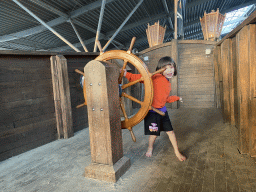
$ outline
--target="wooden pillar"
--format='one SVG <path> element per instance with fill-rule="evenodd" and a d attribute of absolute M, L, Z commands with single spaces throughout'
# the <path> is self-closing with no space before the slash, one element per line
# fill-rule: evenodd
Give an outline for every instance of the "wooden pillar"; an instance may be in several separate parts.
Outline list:
<path fill-rule="evenodd" d="M 178 0 L 174 0 L 174 14 L 175 14 L 174 18 L 175 22 L 173 23 L 175 23 L 174 28 L 175 32 L 174 33 L 174 39 L 177 39 L 177 14 L 178 4 Z"/>
<path fill-rule="evenodd" d="M 229 68 L 229 64 L 231 59 L 230 54 L 230 39 L 226 39 L 221 45 L 221 54 L 222 66 L 223 84 L 223 104 L 222 108 L 223 110 L 223 114 L 224 122 L 229 123 L 230 123 L 230 94 L 229 79 L 229 75 L 230 71 Z"/>
<path fill-rule="evenodd" d="M 215 99 L 214 97 L 215 103 L 215 107 L 217 108 L 221 108 L 220 90 L 219 72 L 220 64 L 219 62 L 220 52 L 221 54 L 220 50 L 220 46 L 217 46 L 214 51 L 214 58 L 213 56 L 214 62 L 214 67 L 215 83 Z"/>
<path fill-rule="evenodd" d="M 51 62 L 52 81 L 53 85 L 53 89 L 54 99 L 55 109 L 57 128 L 57 135 L 58 139 L 65 138 L 65 139 L 73 136 L 73 126 L 72 113 L 70 95 L 69 80 L 68 76 L 67 61 L 64 56 L 60 55 L 56 55 L 58 56 L 53 56 L 50 58 Z"/>
<path fill-rule="evenodd" d="M 250 136 L 249 140 L 249 152 L 252 157 L 256 157 L 256 32 L 255 34 L 256 28 L 256 24 L 252 24 L 254 25 L 249 25 L 249 55 L 250 75 L 250 90 L 249 109 L 249 117 L 250 121 L 249 128 L 249 132 Z"/>
<path fill-rule="evenodd" d="M 235 125 L 235 114 L 234 105 L 235 107 L 234 100 L 234 93 L 235 89 L 234 84 L 235 86 L 234 79 L 234 67 L 236 64 L 236 38 L 232 38 L 234 39 L 230 39 L 230 57 L 228 65 L 229 71 L 229 75 L 228 79 L 229 83 L 229 88 L 230 112 L 230 121 L 231 125 Z"/>
<path fill-rule="evenodd" d="M 90 137 L 91 157 L 92 163 L 85 168 L 85 177 L 93 178 L 112 182 L 116 182 L 128 169 L 130 166 L 130 159 L 126 157 L 123 157 L 123 150 L 121 126 L 120 115 L 120 110 L 118 82 L 119 69 L 112 63 L 93 60 L 86 64 L 84 70 L 85 84 L 87 92 L 87 105 Z"/>
<path fill-rule="evenodd" d="M 178 95 L 178 79 L 179 71 L 178 54 L 178 41 L 177 39 L 173 39 L 172 42 L 172 49 L 171 56 L 175 62 L 177 67 L 178 75 L 171 78 L 171 89 L 172 87 L 171 95 Z M 171 103 L 171 109 L 175 109 L 179 108 L 179 102 L 175 102 Z"/>
<path fill-rule="evenodd" d="M 250 75 L 249 54 L 249 45 L 248 26 L 246 26 L 240 30 L 236 37 L 237 39 L 237 83 L 238 105 L 238 118 L 239 140 L 238 145 L 239 143 L 239 149 L 241 154 L 245 154 L 249 153 L 249 108 L 250 80 Z"/>

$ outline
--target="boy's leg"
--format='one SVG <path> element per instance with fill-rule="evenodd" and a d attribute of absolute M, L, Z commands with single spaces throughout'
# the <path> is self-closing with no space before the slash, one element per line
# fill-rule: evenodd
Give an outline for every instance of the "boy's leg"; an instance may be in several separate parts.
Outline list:
<path fill-rule="evenodd" d="M 148 157 L 151 157 L 152 156 L 153 146 L 154 143 L 157 136 L 155 135 L 149 135 L 149 144 L 148 149 L 146 153 L 147 158 Z"/>
<path fill-rule="evenodd" d="M 167 132 L 166 132 L 169 137 L 170 140 L 174 149 L 175 153 L 177 157 L 180 161 L 185 161 L 186 159 L 186 157 L 184 156 L 179 152 L 177 142 L 176 137 L 174 133 L 174 131 L 169 131 Z"/>

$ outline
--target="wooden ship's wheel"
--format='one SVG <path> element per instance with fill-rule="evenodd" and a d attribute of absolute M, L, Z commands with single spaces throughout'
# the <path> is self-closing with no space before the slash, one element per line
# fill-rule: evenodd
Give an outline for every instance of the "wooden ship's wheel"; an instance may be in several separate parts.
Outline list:
<path fill-rule="evenodd" d="M 132 138 L 135 143 L 136 139 L 132 130 L 132 127 L 138 124 L 144 119 L 147 114 L 149 110 L 153 110 L 161 115 L 166 115 L 162 112 L 152 107 L 153 95 L 153 85 L 151 77 L 156 74 L 164 71 L 166 69 L 161 69 L 151 74 L 148 70 L 147 66 L 145 65 L 143 61 L 133 54 L 132 55 L 131 51 L 136 39 L 135 36 L 132 40 L 130 47 L 128 51 L 118 50 L 113 50 L 103 53 L 101 46 L 99 42 L 97 42 L 100 51 L 100 55 L 94 60 L 103 61 L 107 61 L 115 59 L 120 59 L 124 61 L 123 68 L 121 69 L 125 69 L 128 63 L 132 64 L 138 71 L 141 75 L 141 78 L 135 81 L 127 83 L 128 84 L 121 85 L 124 72 L 125 71 L 121 70 L 118 80 L 121 89 L 120 98 L 120 106 L 124 116 L 124 120 L 121 121 L 121 129 L 127 129 L 130 131 Z M 144 99 L 145 100 L 141 101 L 130 95 L 126 94 L 123 90 L 142 81 L 143 81 L 144 85 Z M 129 118 L 126 113 L 125 108 L 122 102 L 122 97 L 127 98 L 141 105 L 141 107 L 136 114 Z M 76 107 L 78 108 L 82 106 L 86 105 L 86 90 L 84 85 L 83 90 L 85 101 L 85 103 Z M 75 71 L 83 75 L 83 72 L 76 69 Z"/>

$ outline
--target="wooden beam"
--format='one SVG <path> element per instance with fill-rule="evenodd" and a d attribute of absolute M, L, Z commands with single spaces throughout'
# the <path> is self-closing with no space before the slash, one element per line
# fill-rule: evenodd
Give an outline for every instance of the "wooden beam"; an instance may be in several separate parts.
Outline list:
<path fill-rule="evenodd" d="M 238 139 L 239 139 L 238 143 L 239 149 L 241 154 L 248 154 L 249 152 L 249 113 L 249 108 L 250 78 L 249 52 L 249 43 L 248 26 L 245 26 L 238 32 L 236 36 L 237 46 L 237 77 L 238 111 L 238 124 L 239 134 Z"/>
<path fill-rule="evenodd" d="M 219 59 L 221 51 L 220 46 L 217 46 L 214 51 L 214 58 L 213 56 L 214 62 L 213 60 L 214 64 L 214 68 L 215 80 L 215 104 L 216 108 L 221 108 L 220 92 L 220 88 L 219 75 L 219 70 L 220 66 Z"/>
<path fill-rule="evenodd" d="M 64 138 L 66 139 L 73 136 L 73 124 L 72 113 L 71 104 L 70 93 L 69 82 L 67 66 L 67 61 L 64 56 L 60 55 L 58 56 L 53 56 L 50 58 L 51 62 L 52 81 L 53 85 L 53 89 L 54 99 L 55 109 L 57 128 L 58 139 Z"/>
<path fill-rule="evenodd" d="M 221 46 L 221 53 L 222 67 L 223 85 L 223 104 L 222 108 L 223 110 L 223 114 L 224 122 L 229 123 L 230 123 L 230 98 L 229 79 L 229 72 L 232 72 L 229 70 L 230 56 L 230 39 L 228 39 L 222 43 Z"/>
<path fill-rule="evenodd" d="M 252 24 L 254 25 L 249 25 L 249 54 L 250 74 L 250 97 L 249 110 L 250 128 L 249 132 L 250 136 L 249 150 L 250 154 L 252 157 L 256 157 L 256 47 L 255 49 L 256 43 L 256 33 L 255 35 L 256 28 L 256 24 Z"/>
<path fill-rule="evenodd" d="M 177 10 L 178 6 L 177 8 L 178 4 L 178 0 L 174 0 L 174 18 L 175 22 L 173 23 L 175 23 L 174 28 L 174 39 L 177 39 Z"/>

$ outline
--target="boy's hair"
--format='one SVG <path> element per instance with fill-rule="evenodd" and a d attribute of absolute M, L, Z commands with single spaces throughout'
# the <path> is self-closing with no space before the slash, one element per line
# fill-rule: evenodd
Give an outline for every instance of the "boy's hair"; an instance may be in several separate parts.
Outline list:
<path fill-rule="evenodd" d="M 158 64 L 156 68 L 156 71 L 166 66 L 167 65 L 172 65 L 170 66 L 174 67 L 174 76 L 178 75 L 177 74 L 177 69 L 176 64 L 172 58 L 167 56 L 163 57 L 158 61 Z"/>

